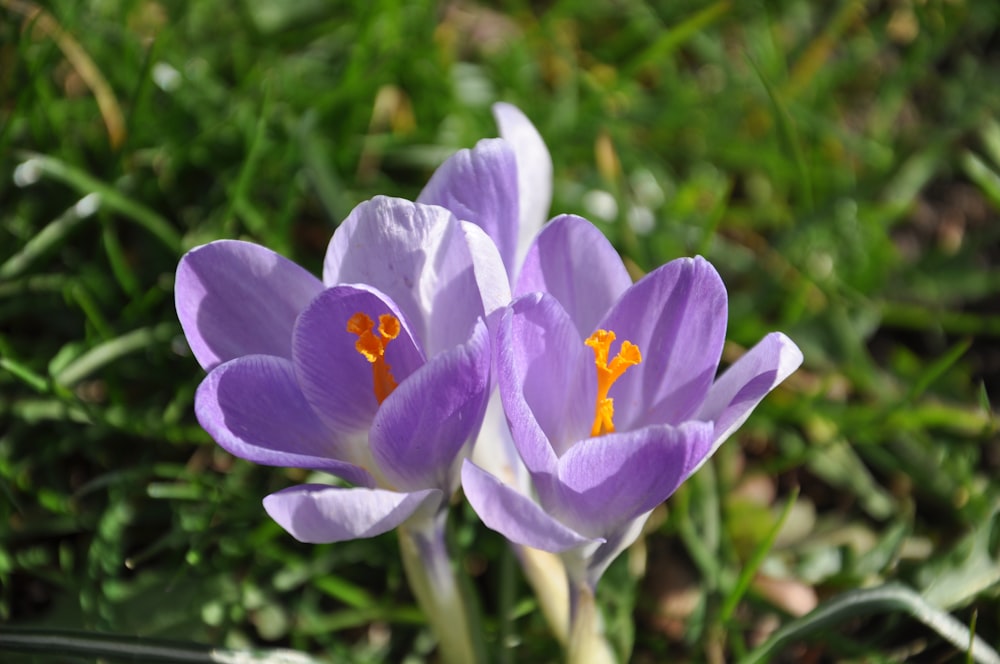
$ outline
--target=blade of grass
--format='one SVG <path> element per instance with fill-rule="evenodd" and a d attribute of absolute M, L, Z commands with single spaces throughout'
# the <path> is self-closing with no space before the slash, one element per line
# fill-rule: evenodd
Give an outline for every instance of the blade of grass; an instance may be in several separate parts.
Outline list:
<path fill-rule="evenodd" d="M 747 58 L 765 89 L 773 108 L 779 135 L 794 160 L 799 176 L 798 181 L 800 193 L 805 211 L 812 211 L 814 207 L 814 197 L 811 173 L 804 155 L 798 133 L 783 101 L 754 59 Z"/>
<path fill-rule="evenodd" d="M 60 292 L 66 287 L 69 277 L 63 274 L 36 274 L 12 281 L 0 283 L 0 298 L 6 298 L 27 294 Z"/>
<path fill-rule="evenodd" d="M 683 486 L 672 498 L 673 507 L 672 516 L 678 533 L 686 548 L 692 560 L 711 590 L 717 587 L 722 576 L 721 565 L 717 555 L 717 550 L 713 551 L 708 548 L 695 527 L 692 518 L 692 489 Z"/>
<path fill-rule="evenodd" d="M 941 330 L 950 334 L 1000 337 L 1000 315 L 991 315 L 967 312 L 940 310 L 916 304 L 884 301 L 878 305 L 884 325 L 919 330 Z"/>
<path fill-rule="evenodd" d="M 898 167 L 895 173 L 885 184 L 880 198 L 885 206 L 885 224 L 905 219 L 905 214 L 912 206 L 923 189 L 938 172 L 941 163 L 948 151 L 946 141 L 936 137 L 932 137 L 927 148 L 908 157 Z"/>
<path fill-rule="evenodd" d="M 257 115 L 257 120 L 248 139 L 248 145 L 246 149 L 246 157 L 242 160 L 242 164 L 222 217 L 223 224 L 228 225 L 235 212 L 244 208 L 254 210 L 249 201 L 247 195 L 257 167 L 264 144 L 270 107 L 269 101 L 270 97 L 269 88 L 265 88 L 264 99 Z M 267 233 L 267 228 L 261 225 L 264 221 L 262 216 L 258 214 L 241 214 L 244 226 L 252 233 L 263 238 Z"/>
<path fill-rule="evenodd" d="M 28 151 L 19 151 L 16 156 L 26 162 L 30 161 L 33 168 L 38 168 L 44 174 L 71 187 L 82 194 L 97 193 L 100 197 L 101 204 L 136 222 L 156 237 L 173 252 L 179 254 L 181 250 L 181 238 L 168 221 L 152 210 L 131 199 L 114 187 L 94 177 L 80 169 L 54 157 Z"/>
<path fill-rule="evenodd" d="M 661 37 L 651 44 L 635 58 L 623 69 L 622 76 L 626 78 L 630 78 L 649 64 L 661 62 L 667 58 L 675 51 L 708 26 L 722 18 L 731 8 L 732 3 L 728 0 L 720 0 L 700 10 L 678 24 L 663 32 Z"/>
<path fill-rule="evenodd" d="M 908 614 L 934 631 L 961 651 L 966 652 L 979 664 L 1000 664 L 1000 655 L 953 616 L 937 609 L 912 590 L 899 584 L 890 584 L 879 587 L 846 592 L 825 603 L 804 617 L 790 622 L 773 634 L 771 638 L 748 655 L 740 664 L 755 664 L 774 660 L 782 647 L 847 621 L 856 620 L 862 616 L 883 612 L 900 611 Z"/>
<path fill-rule="evenodd" d="M 114 276 L 124 292 L 134 299 L 139 297 L 141 289 L 138 279 L 134 275 L 129 265 L 120 241 L 116 235 L 113 223 L 110 219 L 106 219 L 102 225 L 102 243 Z"/>
<path fill-rule="evenodd" d="M 312 579 L 312 585 L 325 594 L 353 608 L 364 609 L 377 604 L 370 593 L 364 588 L 336 575 L 326 575 Z"/>
<path fill-rule="evenodd" d="M 67 365 L 54 378 L 59 385 L 70 386 L 100 368 L 127 354 L 140 350 L 151 345 L 167 343 L 177 332 L 177 326 L 173 323 L 169 322 L 150 327 L 141 328 L 95 346 Z"/>
<path fill-rule="evenodd" d="M 66 297 L 77 305 L 85 315 L 87 320 L 94 328 L 102 339 L 111 339 L 114 335 L 113 329 L 91 291 L 83 282 L 77 282 L 69 285 L 65 292 Z"/>
<path fill-rule="evenodd" d="M 1000 173 L 989 166 L 986 162 L 970 151 L 965 151 L 962 155 L 960 161 L 964 171 L 972 181 L 976 183 L 987 198 L 995 205 L 1000 206 Z"/>
<path fill-rule="evenodd" d="M 975 637 L 975 633 L 978 616 L 978 611 L 974 611 L 972 615 L 971 622 L 969 629 L 969 642 L 967 648 L 966 656 L 965 660 L 967 664 L 973 664 L 972 651 Z"/>
<path fill-rule="evenodd" d="M 1000 167 L 1000 122 L 994 119 L 986 121 L 980 133 L 983 144 L 986 151 L 996 166 Z"/>
<path fill-rule="evenodd" d="M 834 55 L 836 47 L 843 42 L 843 33 L 854 24 L 865 17 L 865 3 L 858 0 L 847 0 L 839 8 L 821 32 L 808 46 L 793 67 L 781 93 L 786 98 L 796 97 L 804 89 L 817 73 Z"/>
<path fill-rule="evenodd" d="M 936 381 L 962 358 L 972 345 L 972 339 L 965 339 L 957 344 L 941 357 L 928 365 L 913 384 L 906 397 L 906 401 L 910 402 L 915 401 Z"/>
<path fill-rule="evenodd" d="M 316 660 L 304 653 L 288 650 L 253 650 L 241 651 L 215 648 L 204 645 L 148 639 L 120 635 L 48 630 L 16 630 L 0 626 L 0 651 L 38 653 L 52 655 L 100 658 L 127 659 L 132 661 L 201 664 L 319 664 Z"/>
<path fill-rule="evenodd" d="M 26 242 L 20 251 L 9 257 L 0 267 L 0 279 L 10 279 L 21 275 L 37 260 L 53 250 L 66 240 L 82 221 L 90 216 L 97 210 L 99 199 L 96 194 L 87 194 L 56 219 L 48 224 Z"/>
<path fill-rule="evenodd" d="M 4 357 L 0 357 L 0 368 L 10 373 L 28 385 L 36 391 L 42 394 L 47 394 L 50 392 L 48 380 L 43 376 L 35 372 L 28 367 L 10 358 Z"/>
<path fill-rule="evenodd" d="M 295 130 L 295 135 L 302 151 L 302 158 L 308 179 L 324 210 L 333 224 L 337 224 L 343 219 L 353 206 L 344 184 L 332 165 L 331 159 L 317 128 L 318 114 L 311 110 L 305 113 Z"/>
<path fill-rule="evenodd" d="M 726 598 L 720 613 L 720 622 L 728 624 L 739 602 L 747 591 L 754 576 L 773 546 L 775 541 L 797 500 L 799 491 L 797 486 L 788 498 L 780 516 L 772 528 L 756 547 L 742 569 L 735 586 Z"/>
<path fill-rule="evenodd" d="M 93 94 L 105 124 L 112 149 L 118 149 L 122 144 L 126 133 L 124 117 L 113 90 L 91 57 L 75 38 L 48 12 L 37 4 L 24 0 L 0 0 L 0 5 L 22 15 L 31 23 L 33 28 L 50 36 L 60 49 L 67 60 Z"/>
<path fill-rule="evenodd" d="M 979 406 L 982 411 L 987 414 L 991 421 L 993 420 L 993 410 L 989 395 L 986 386 L 985 381 L 980 381 L 979 398 Z"/>

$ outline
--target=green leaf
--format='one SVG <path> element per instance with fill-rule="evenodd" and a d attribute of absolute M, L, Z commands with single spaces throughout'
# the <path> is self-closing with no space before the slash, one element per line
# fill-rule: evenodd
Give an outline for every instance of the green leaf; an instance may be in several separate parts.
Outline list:
<path fill-rule="evenodd" d="M 910 588 L 897 584 L 889 584 L 879 587 L 846 592 L 826 602 L 805 616 L 787 624 L 777 631 L 767 641 L 741 660 L 741 664 L 754 664 L 773 661 L 783 647 L 848 621 L 854 621 L 863 616 L 884 612 L 905 612 L 931 629 L 962 652 L 967 652 L 977 664 L 1000 664 L 1000 655 L 955 618 L 936 608 Z"/>
<path fill-rule="evenodd" d="M 967 151 L 962 154 L 961 164 L 965 172 L 980 188 L 983 193 L 996 206 L 1000 207 L 1000 174 L 972 152 Z"/>
<path fill-rule="evenodd" d="M 33 389 L 39 393 L 46 394 L 50 392 L 48 380 L 43 376 L 35 372 L 28 367 L 10 358 L 4 357 L 0 357 L 0 369 L 7 371 L 28 385 Z"/>
<path fill-rule="evenodd" d="M 858 498 L 863 509 L 873 517 L 880 520 L 889 518 L 898 511 L 897 500 L 878 483 L 852 446 L 839 438 L 816 450 L 808 462 L 808 469 L 832 486 L 848 490 Z"/>
<path fill-rule="evenodd" d="M 763 70 L 753 59 L 748 59 L 766 91 L 771 103 L 780 138 L 786 150 L 794 161 L 798 176 L 799 191 L 804 209 L 810 212 L 814 207 L 814 197 L 812 177 L 810 166 L 805 157 L 798 131 L 784 101 L 766 76 Z"/>
<path fill-rule="evenodd" d="M 749 559 L 743 567 L 735 587 L 726 598 L 720 613 L 720 620 L 724 623 L 729 621 L 740 600 L 748 589 L 757 571 L 772 548 L 777 537 L 797 501 L 799 491 L 797 486 L 788 498 L 778 519 L 771 529 L 754 550 Z"/>
<path fill-rule="evenodd" d="M 69 631 L 12 629 L 7 627 L 0 627 L 0 651 L 98 658 L 129 659 L 133 661 L 196 664 L 317 664 L 321 661 L 299 652 L 288 650 L 250 650 L 242 651 L 216 648 L 198 644 L 164 641 L 119 635 Z"/>
<path fill-rule="evenodd" d="M 972 339 L 967 339 L 958 343 L 942 356 L 927 366 L 912 386 L 907 395 L 907 401 L 914 401 L 918 398 L 965 354 L 972 345 Z"/>
<path fill-rule="evenodd" d="M 1000 122 L 994 119 L 991 119 L 986 121 L 980 133 L 986 151 L 996 166 L 1000 167 Z"/>
<path fill-rule="evenodd" d="M 720 0 L 696 12 L 674 26 L 660 32 L 660 37 L 647 47 L 633 59 L 623 71 L 624 77 L 630 77 L 650 65 L 655 65 L 664 61 L 674 52 L 702 32 L 709 26 L 718 21 L 732 9 L 732 2 L 728 0 Z"/>
<path fill-rule="evenodd" d="M 94 194 L 87 194 L 56 219 L 48 224 L 26 242 L 22 248 L 0 265 L 0 278 L 5 280 L 21 275 L 38 259 L 52 251 L 66 240 L 77 226 L 94 212 L 99 204 L 99 198 Z"/>
<path fill-rule="evenodd" d="M 129 353 L 135 352 L 151 345 L 166 343 L 176 332 L 177 326 L 169 321 L 153 327 L 140 328 L 95 346 L 65 366 L 54 378 L 59 385 L 69 386 L 81 380 L 98 369 Z"/>
<path fill-rule="evenodd" d="M 167 220 L 149 208 L 131 199 L 116 188 L 65 162 L 50 156 L 32 152 L 22 151 L 18 156 L 31 164 L 45 175 L 68 185 L 83 195 L 97 194 L 101 205 L 113 210 L 134 221 L 143 227 L 167 246 L 174 253 L 179 254 L 181 250 L 181 237 Z"/>
<path fill-rule="evenodd" d="M 368 608 L 375 605 L 373 598 L 365 589 L 342 578 L 334 575 L 327 575 L 313 579 L 313 585 L 322 592 L 352 607 L 360 609 Z"/>
<path fill-rule="evenodd" d="M 1000 502 L 989 517 L 982 520 L 977 527 L 949 551 L 929 565 L 923 567 L 919 577 L 924 585 L 922 593 L 927 602 L 939 607 L 949 608 L 964 605 L 981 592 L 1000 584 L 1000 560 L 997 556 L 996 539 L 1000 534 Z"/>

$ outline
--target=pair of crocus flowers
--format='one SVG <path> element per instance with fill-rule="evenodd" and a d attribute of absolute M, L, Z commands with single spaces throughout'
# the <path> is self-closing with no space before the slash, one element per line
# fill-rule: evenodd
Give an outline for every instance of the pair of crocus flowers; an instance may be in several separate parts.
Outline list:
<path fill-rule="evenodd" d="M 635 539 L 648 513 L 677 489 L 746 418 L 761 399 L 801 363 L 801 352 L 784 334 L 771 333 L 716 379 L 727 321 L 727 294 L 717 271 L 704 259 L 679 259 L 658 268 L 633 285 L 614 247 L 585 219 L 563 215 L 542 226 L 551 196 L 551 160 L 535 128 L 514 106 L 498 105 L 494 110 L 504 138 L 486 140 L 453 156 L 438 170 L 416 203 L 382 196 L 360 204 L 335 231 L 326 255 L 322 281 L 264 246 L 225 240 L 198 247 L 183 257 L 177 271 L 175 303 L 192 352 L 208 374 L 196 393 L 196 414 L 203 427 L 230 453 L 257 463 L 325 471 L 353 486 L 300 484 L 264 498 L 268 515 L 299 540 L 318 543 L 373 536 L 442 511 L 459 485 L 485 524 L 516 543 L 562 554 L 592 588 L 610 561 Z M 514 444 L 521 475 L 506 466 L 482 467 L 469 461 L 491 394 L 498 387 L 510 436 L 483 436 L 480 445 Z M 476 459 L 504 459 L 506 450 L 487 450 Z"/>

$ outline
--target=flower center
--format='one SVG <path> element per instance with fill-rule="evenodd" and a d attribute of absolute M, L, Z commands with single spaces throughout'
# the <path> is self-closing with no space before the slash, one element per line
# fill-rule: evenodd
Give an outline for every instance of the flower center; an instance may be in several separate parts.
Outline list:
<path fill-rule="evenodd" d="M 346 331 L 359 337 L 355 345 L 356 350 L 372 365 L 374 394 L 380 405 L 398 385 L 391 372 L 391 366 L 385 361 L 385 350 L 388 343 L 400 334 L 400 322 L 396 317 L 390 314 L 379 315 L 379 324 L 376 336 L 374 321 L 363 312 L 357 312 L 347 322 Z"/>
<path fill-rule="evenodd" d="M 592 437 L 614 432 L 613 416 L 614 412 L 613 399 L 608 397 L 609 389 L 626 371 L 629 367 L 639 364 L 642 360 L 639 348 L 627 340 L 622 343 L 617 355 L 609 363 L 608 358 L 610 347 L 616 336 L 614 332 L 599 329 L 585 340 L 585 344 L 593 349 L 597 374 L 597 394 L 594 419 L 591 433 Z"/>

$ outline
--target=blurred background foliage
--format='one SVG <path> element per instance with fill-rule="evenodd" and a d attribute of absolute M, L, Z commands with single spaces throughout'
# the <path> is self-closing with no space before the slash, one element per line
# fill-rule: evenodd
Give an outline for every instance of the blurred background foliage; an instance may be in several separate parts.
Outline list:
<path fill-rule="evenodd" d="M 350 662 L 433 661 L 433 643 L 405 587 L 393 536 L 330 546 L 301 546 L 267 519 L 261 496 L 306 478 L 302 471 L 255 467 L 220 452 L 192 417 L 193 394 L 202 374 L 184 342 L 172 305 L 173 269 L 184 250 L 213 239 L 238 237 L 266 244 L 318 272 L 330 233 L 355 204 L 378 193 L 414 197 L 436 165 L 455 150 L 496 134 L 489 105 L 504 99 L 532 117 L 552 151 L 556 177 L 553 211 L 584 214 L 606 231 L 637 276 L 674 257 L 701 253 L 719 268 L 731 294 L 727 363 L 771 329 L 786 331 L 805 350 L 805 366 L 765 402 L 724 449 L 653 518 L 647 538 L 612 567 L 601 588 L 610 635 L 634 661 L 728 661 L 739 657 L 781 625 L 838 593 L 891 581 L 904 583 L 993 643 L 1000 642 L 1000 445 L 992 400 L 1000 389 L 1000 8 L 994 0 L 550 1 L 473 2 L 290 0 L 0 0 L 0 621 L 17 627 L 59 627 L 186 639 L 227 646 L 284 645 Z M 501 539 L 460 508 L 453 523 L 462 563 L 480 592 L 486 629 L 500 661 L 556 661 L 558 654 Z M 963 655 L 901 614 L 847 623 L 785 648 L 784 661 L 964 661 Z"/>

